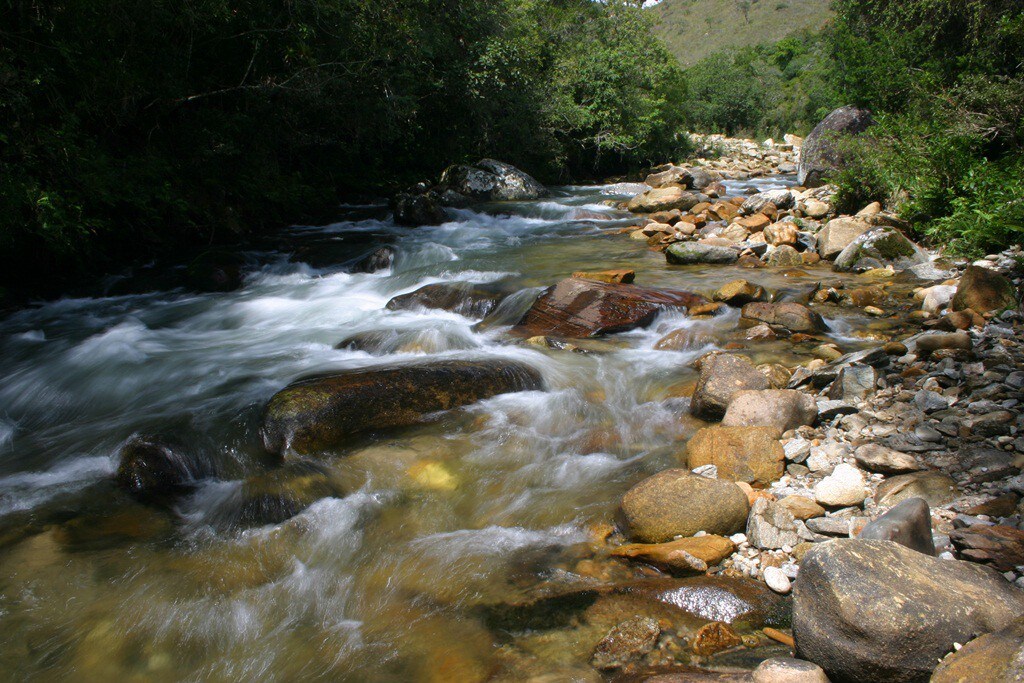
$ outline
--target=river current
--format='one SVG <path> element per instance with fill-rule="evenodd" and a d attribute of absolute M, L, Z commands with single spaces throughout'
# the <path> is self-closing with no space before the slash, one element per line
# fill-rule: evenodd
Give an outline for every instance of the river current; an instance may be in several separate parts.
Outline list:
<path fill-rule="evenodd" d="M 642 185 L 561 187 L 545 200 L 459 210 L 454 221 L 435 227 L 395 227 L 383 207 L 350 207 L 335 225 L 290 228 L 243 254 L 252 267 L 241 290 L 197 295 L 180 289 L 135 295 L 64 299 L 21 310 L 0 321 L 0 616 L 0 678 L 13 680 L 212 681 L 320 679 L 362 681 L 595 680 L 586 663 L 594 641 L 586 623 L 548 632 L 510 633 L 489 622 L 487 607 L 518 599 L 541 584 L 579 574 L 594 525 L 611 523 L 621 494 L 642 477 L 677 464 L 676 452 L 701 423 L 686 416 L 686 389 L 696 375 L 689 363 L 706 351 L 742 339 L 736 310 L 706 321 L 665 313 L 648 328 L 582 344 L 590 353 L 537 349 L 508 339 L 507 326 L 537 292 L 578 270 L 633 268 L 639 285 L 710 292 L 741 276 L 777 292 L 837 277 L 824 269 L 744 271 L 730 266 L 673 267 L 658 253 L 618 232 L 634 220 L 607 203 L 640 192 Z M 319 464 L 342 489 L 280 524 L 239 525 L 236 510 L 242 481 L 269 466 L 256 434 L 260 412 L 271 395 L 302 374 L 434 358 L 504 357 L 528 363 L 541 371 L 548 390 L 501 395 L 451 413 L 426 426 L 366 438 Z M 217 475 L 165 508 L 138 503 L 111 484 L 120 448 L 133 434 L 173 434 L 215 462 Z M 439 310 L 387 310 L 389 299 L 431 283 L 469 281 L 517 292 L 505 305 L 507 319 L 477 328 L 479 320 Z M 885 330 L 857 312 L 824 314 L 842 350 L 858 349 L 863 333 L 885 336 Z M 372 274 L 350 274 L 339 264 L 370 245 L 387 243 L 398 251 L 392 269 Z M 749 346 L 757 361 L 800 363 L 809 359 L 782 341 Z M 693 348 L 669 352 L 652 349 L 664 334 L 688 325 L 705 333 Z M 369 350 L 336 349 L 339 340 L 365 332 L 380 332 L 381 343 Z M 732 192 L 786 186 L 789 178 L 728 183 Z"/>

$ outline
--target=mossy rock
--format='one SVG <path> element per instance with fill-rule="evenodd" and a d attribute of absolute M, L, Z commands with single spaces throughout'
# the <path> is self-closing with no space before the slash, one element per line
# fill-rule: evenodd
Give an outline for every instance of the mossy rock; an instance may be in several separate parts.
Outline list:
<path fill-rule="evenodd" d="M 840 272 L 855 270 L 859 271 L 881 267 L 891 267 L 898 272 L 929 261 L 928 253 L 905 237 L 902 233 L 892 227 L 879 227 L 864 233 L 856 238 L 840 252 L 835 261 L 833 269 Z"/>

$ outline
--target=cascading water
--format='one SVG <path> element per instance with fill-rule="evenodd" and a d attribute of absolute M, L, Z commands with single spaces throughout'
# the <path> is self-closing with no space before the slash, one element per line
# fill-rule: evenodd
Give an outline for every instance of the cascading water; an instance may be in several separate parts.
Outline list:
<path fill-rule="evenodd" d="M 65 299 L 13 313 L 0 326 L 0 636 L 0 671 L 16 680 L 294 680 L 320 678 L 361 681 L 518 679 L 553 672 L 569 680 L 590 680 L 576 653 L 587 625 L 543 635 L 513 634 L 489 622 L 487 609 L 521 598 L 546 582 L 571 580 L 588 543 L 588 525 L 612 521 L 621 493 L 645 475 L 676 464 L 681 443 L 700 425 L 685 414 L 685 385 L 695 377 L 689 361 L 735 337 L 736 313 L 700 321 L 665 313 L 648 328 L 579 345 L 589 353 L 544 350 L 510 341 L 505 332 L 541 290 L 578 269 L 635 268 L 638 284 L 709 292 L 728 280 L 750 276 L 771 289 L 820 279 L 820 274 L 746 273 L 734 268 L 667 267 L 663 255 L 616 233 L 633 220 L 604 201 L 628 197 L 642 186 L 626 185 L 561 188 L 552 199 L 457 211 L 453 222 L 430 228 L 399 228 L 386 219 L 362 217 L 323 227 L 294 228 L 274 240 L 286 250 L 256 250 L 246 256 L 261 264 L 235 293 L 193 294 L 179 290 L 104 298 Z M 241 523 L 247 499 L 276 508 L 257 478 L 270 464 L 255 435 L 261 409 L 273 393 L 303 374 L 420 359 L 495 357 L 519 360 L 540 370 L 548 389 L 495 396 L 418 428 L 369 436 L 287 480 L 306 510 L 278 524 Z M 111 484 L 119 449 L 133 434 L 171 434 L 203 453 L 218 474 L 164 507 L 138 503 Z M 389 299 L 432 283 L 494 284 L 512 293 L 485 322 L 441 310 L 384 308 Z M 350 246 L 383 242 L 398 251 L 392 270 L 353 275 L 332 264 L 354 257 Z M 693 327 L 692 342 L 677 351 L 654 350 L 654 343 L 668 331 Z M 765 361 L 791 353 L 769 345 L 761 353 Z M 351 337 L 364 343 L 334 348 Z"/>

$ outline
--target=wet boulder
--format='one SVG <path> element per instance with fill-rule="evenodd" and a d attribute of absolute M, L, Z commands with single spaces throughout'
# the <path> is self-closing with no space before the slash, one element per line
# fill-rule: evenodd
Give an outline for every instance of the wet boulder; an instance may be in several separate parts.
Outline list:
<path fill-rule="evenodd" d="M 727 480 L 766 486 L 779 479 L 783 475 L 785 454 L 774 429 L 767 427 L 742 427 L 714 426 L 701 429 L 694 434 L 687 445 L 687 465 L 691 470 L 706 465 L 716 465 L 719 478 Z"/>
<path fill-rule="evenodd" d="M 675 265 L 710 264 L 728 264 L 735 263 L 739 257 L 739 249 L 734 247 L 709 244 L 698 242 L 681 242 L 670 245 L 665 252 L 667 263 Z"/>
<path fill-rule="evenodd" d="M 119 486 L 131 493 L 141 496 L 166 494 L 184 490 L 199 480 L 214 475 L 212 463 L 200 454 L 179 444 L 174 444 L 157 437 L 145 436 L 132 437 L 122 448 L 115 479 Z"/>
<path fill-rule="evenodd" d="M 740 279 L 729 282 L 718 289 L 713 296 L 713 300 L 726 303 L 731 306 L 740 307 L 751 302 L 768 300 L 768 293 L 762 286 Z"/>
<path fill-rule="evenodd" d="M 954 643 L 964 643 L 976 634 L 999 630 L 1024 613 L 1024 593 L 992 570 L 970 563 L 933 558 L 890 541 L 842 539 L 816 544 L 803 558 L 794 591 L 793 628 L 797 657 L 819 664 L 833 681 L 926 681 L 940 658 L 953 649 Z"/>
<path fill-rule="evenodd" d="M 679 186 L 670 186 L 646 191 L 632 198 L 626 206 L 629 211 L 635 213 L 652 213 L 677 209 L 681 211 L 688 211 L 699 203 L 701 199 L 698 195 Z"/>
<path fill-rule="evenodd" d="M 374 273 L 391 268 L 394 262 L 396 251 L 393 247 L 384 245 L 376 248 L 358 259 L 352 266 L 351 271 L 357 273 Z"/>
<path fill-rule="evenodd" d="M 611 556 L 627 558 L 649 564 L 673 574 L 689 574 L 695 571 L 695 560 L 704 564 L 704 569 L 718 564 L 737 550 L 735 544 L 728 538 L 711 534 L 698 537 L 683 538 L 663 543 L 635 543 L 619 546 L 611 551 Z"/>
<path fill-rule="evenodd" d="M 385 305 L 388 310 L 439 309 L 444 310 L 468 317 L 482 319 L 494 310 L 505 296 L 505 292 L 493 287 L 482 286 L 467 282 L 456 282 L 454 283 L 439 283 L 426 285 L 412 292 L 394 297 Z"/>
<path fill-rule="evenodd" d="M 518 201 L 536 199 L 549 195 L 548 190 L 531 176 L 523 171 L 509 164 L 491 159 L 483 159 L 472 165 L 465 164 L 452 166 L 445 170 L 441 178 L 441 185 L 460 194 L 473 199 L 487 201 Z"/>
<path fill-rule="evenodd" d="M 971 265 L 964 272 L 952 298 L 951 307 L 954 312 L 969 309 L 981 314 L 1017 308 L 1019 304 L 1016 289 L 1011 281 L 1004 276 L 987 268 Z"/>
<path fill-rule="evenodd" d="M 755 302 L 742 306 L 740 326 L 748 327 L 762 323 L 780 326 L 792 332 L 813 333 L 827 331 L 827 326 L 820 315 L 803 304 L 792 302 L 773 303 L 763 302 Z"/>
<path fill-rule="evenodd" d="M 786 210 L 794 207 L 796 198 L 792 191 L 784 189 L 771 190 L 754 194 L 747 198 L 741 206 L 739 213 L 744 216 L 756 214 L 765 209 L 769 204 L 774 206 L 777 210 Z"/>
<path fill-rule="evenodd" d="M 493 359 L 470 361 L 446 361 L 361 369 L 298 380 L 273 396 L 264 411 L 260 433 L 265 449 L 276 454 L 316 452 L 341 445 L 352 435 L 361 432 L 406 426 L 421 423 L 432 413 L 466 405 L 498 394 L 543 388 L 538 371 L 522 363 Z"/>
<path fill-rule="evenodd" d="M 833 111 L 817 124 L 805 140 L 801 149 L 797 180 L 798 184 L 807 187 L 817 187 L 825 183 L 829 174 L 841 168 L 843 164 L 843 146 L 849 138 L 861 134 L 874 123 L 871 113 L 866 110 L 851 106 L 844 106 Z"/>
<path fill-rule="evenodd" d="M 838 254 L 832 267 L 836 272 L 855 271 L 863 271 L 878 268 L 889 267 L 898 272 L 930 261 L 928 253 L 905 237 L 899 230 L 891 227 L 878 227 L 859 235 Z"/>
<path fill-rule="evenodd" d="M 312 463 L 296 462 L 247 478 L 241 485 L 234 522 L 245 526 L 255 526 L 280 523 L 298 514 L 320 499 L 344 495 L 341 489 L 325 471 Z"/>
<path fill-rule="evenodd" d="M 700 360 L 699 375 L 691 402 L 691 413 L 700 418 L 714 420 L 722 418 L 733 395 L 742 390 L 763 390 L 770 389 L 770 383 L 767 377 L 756 368 L 747 357 L 731 354 L 709 354 Z"/>
<path fill-rule="evenodd" d="M 661 543 L 679 536 L 692 536 L 699 531 L 727 536 L 744 529 L 749 508 L 747 496 L 735 483 L 693 475 L 685 469 L 670 469 L 658 473 L 634 485 L 621 500 L 621 511 L 629 538 L 646 543 Z"/>
<path fill-rule="evenodd" d="M 800 391 L 785 389 L 769 389 L 767 390 L 746 390 L 735 393 L 731 398 L 722 421 L 722 426 L 767 426 L 780 433 L 803 426 L 814 424 L 818 416 L 817 404 L 813 396 Z"/>
<path fill-rule="evenodd" d="M 429 191 L 422 193 L 407 192 L 396 194 L 391 203 L 395 222 L 400 225 L 416 227 L 426 225 L 439 225 L 450 219 L 436 192 Z"/>
<path fill-rule="evenodd" d="M 686 291 L 647 288 L 629 284 L 618 284 L 578 278 L 568 278 L 544 291 L 512 329 L 512 333 L 520 336 L 531 337 L 540 335 L 567 338 L 585 338 L 629 330 L 650 324 L 659 312 L 668 309 L 687 309 L 708 301 L 703 297 Z"/>

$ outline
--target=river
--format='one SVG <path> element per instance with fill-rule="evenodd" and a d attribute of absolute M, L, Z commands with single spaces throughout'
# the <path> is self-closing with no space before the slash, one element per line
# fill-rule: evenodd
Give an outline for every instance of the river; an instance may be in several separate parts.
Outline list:
<path fill-rule="evenodd" d="M 480 607 L 505 603 L 543 583 L 582 572 L 594 525 L 611 523 L 621 493 L 642 477 L 675 464 L 680 444 L 703 424 L 685 415 L 685 388 L 696 377 L 689 363 L 705 351 L 741 339 L 735 311 L 705 321 L 664 314 L 650 327 L 582 345 L 592 353 L 540 350 L 508 339 L 501 322 L 476 330 L 477 320 L 439 310 L 389 311 L 390 298 L 430 283 L 465 281 L 501 285 L 528 305 L 530 295 L 580 269 L 635 268 L 637 284 L 709 293 L 728 280 L 746 276 L 773 291 L 797 291 L 834 274 L 823 269 L 746 271 L 732 267 L 676 267 L 619 231 L 632 217 L 606 204 L 636 194 L 641 185 L 560 187 L 546 200 L 460 210 L 452 223 L 415 229 L 395 227 L 381 207 L 350 207 L 338 224 L 285 230 L 243 255 L 254 268 L 237 292 L 200 294 L 177 290 L 114 297 L 64 299 L 21 310 L 0 321 L 0 632 L 0 677 L 16 680 L 263 680 L 442 681 L 500 679 L 594 680 L 586 662 L 588 625 L 517 634 L 494 626 Z M 261 409 L 272 394 L 301 374 L 426 358 L 497 357 L 521 360 L 541 370 L 548 390 L 496 396 L 419 428 L 362 440 L 318 465 L 341 490 L 281 524 L 256 526 L 238 523 L 241 482 L 269 466 L 256 434 Z M 218 474 L 166 509 L 140 504 L 111 483 L 120 447 L 133 434 L 172 434 L 214 461 Z M 824 313 L 842 350 L 859 348 L 862 336 L 885 337 L 885 327 L 854 308 Z M 372 274 L 349 274 L 336 263 L 378 242 L 392 244 L 398 252 L 392 269 Z M 652 350 L 660 336 L 687 325 L 707 332 L 698 346 L 675 352 Z M 783 341 L 751 347 L 759 362 L 801 363 L 810 357 Z M 344 338 L 368 331 L 385 333 L 370 351 L 334 348 Z M 733 192 L 791 185 L 787 177 L 728 184 Z"/>

